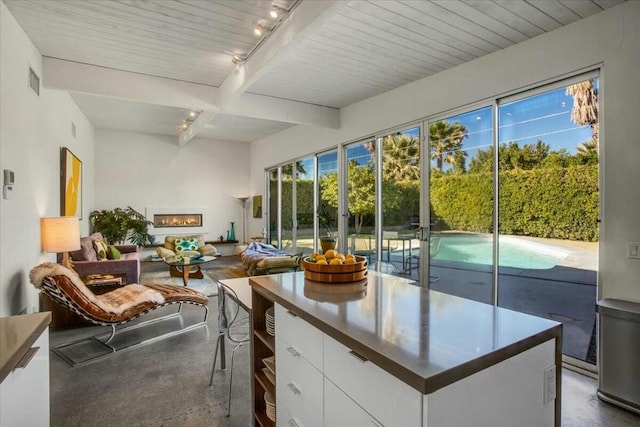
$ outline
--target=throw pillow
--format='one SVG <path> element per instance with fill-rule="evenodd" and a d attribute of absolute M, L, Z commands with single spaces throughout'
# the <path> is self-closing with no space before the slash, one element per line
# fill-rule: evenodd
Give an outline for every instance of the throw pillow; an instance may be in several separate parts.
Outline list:
<path fill-rule="evenodd" d="M 94 240 L 94 246 L 97 256 L 98 260 L 105 260 L 107 257 L 107 245 L 101 240 Z"/>
<path fill-rule="evenodd" d="M 185 251 L 197 251 L 198 248 L 196 239 L 191 238 L 189 239 L 176 239 L 175 242 L 175 248 L 177 253 L 179 253 Z"/>
<path fill-rule="evenodd" d="M 115 246 L 111 245 L 108 247 L 107 254 L 107 258 L 112 260 L 116 260 L 121 258 L 121 253 Z"/>

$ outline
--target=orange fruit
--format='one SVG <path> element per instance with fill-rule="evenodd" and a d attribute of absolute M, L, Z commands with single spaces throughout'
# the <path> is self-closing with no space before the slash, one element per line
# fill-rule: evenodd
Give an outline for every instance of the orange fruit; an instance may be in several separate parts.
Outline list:
<path fill-rule="evenodd" d="M 356 259 L 354 255 L 352 254 L 348 254 L 345 256 L 345 260 L 348 259 L 353 259 L 355 261 Z"/>
<path fill-rule="evenodd" d="M 325 251 L 324 255 L 327 259 L 331 259 L 336 257 L 336 251 L 332 249 Z"/>
<path fill-rule="evenodd" d="M 325 255 L 319 255 L 317 256 L 316 257 L 316 262 L 322 260 L 326 261 L 326 259 Z"/>
<path fill-rule="evenodd" d="M 324 259 L 320 259 L 318 260 L 317 260 L 316 264 L 321 265 L 328 265 L 327 261 Z"/>
<path fill-rule="evenodd" d="M 330 262 L 328 263 L 331 265 L 342 265 L 343 263 L 341 259 L 339 258 L 332 258 Z"/>
<path fill-rule="evenodd" d="M 356 262 L 356 261 L 354 257 L 346 257 L 344 261 L 344 264 L 355 264 Z"/>

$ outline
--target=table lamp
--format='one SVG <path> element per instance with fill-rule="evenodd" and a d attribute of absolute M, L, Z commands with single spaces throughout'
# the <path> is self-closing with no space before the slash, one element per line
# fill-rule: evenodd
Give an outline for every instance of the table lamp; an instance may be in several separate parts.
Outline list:
<path fill-rule="evenodd" d="M 72 267 L 68 252 L 81 249 L 80 240 L 79 221 L 77 217 L 65 216 L 63 217 L 55 217 L 41 218 L 41 245 L 43 251 L 51 253 L 62 253 L 62 265 L 71 269 Z"/>

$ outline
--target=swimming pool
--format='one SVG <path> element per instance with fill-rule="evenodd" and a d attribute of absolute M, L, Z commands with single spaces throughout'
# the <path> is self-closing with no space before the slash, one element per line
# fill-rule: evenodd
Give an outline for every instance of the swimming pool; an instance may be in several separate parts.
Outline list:
<path fill-rule="evenodd" d="M 499 266 L 529 269 L 549 269 L 555 266 L 570 254 L 568 250 L 513 236 L 501 236 L 499 240 Z M 440 243 L 439 250 L 432 260 L 450 261 L 488 265 L 492 265 L 492 237 L 479 235 L 446 236 L 440 236 Z"/>

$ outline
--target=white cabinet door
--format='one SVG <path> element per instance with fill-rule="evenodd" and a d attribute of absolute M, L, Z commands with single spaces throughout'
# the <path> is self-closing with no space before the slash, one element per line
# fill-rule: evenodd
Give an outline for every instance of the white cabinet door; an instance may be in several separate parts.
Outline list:
<path fill-rule="evenodd" d="M 15 370 L 7 376 L 0 386 L 0 426 L 48 426 L 50 421 L 49 400 L 49 330 L 47 327 L 31 348 L 39 347 L 36 353 L 26 366 Z"/>
<path fill-rule="evenodd" d="M 381 426 L 383 425 L 358 405 L 329 380 L 325 378 L 325 427 L 350 427 Z"/>
<path fill-rule="evenodd" d="M 337 341 L 325 335 L 324 348 L 324 375 L 335 384 L 358 404 L 386 426 L 417 427 L 422 425 L 422 411 L 423 397 L 421 393 L 369 361 L 359 358 L 357 354 Z"/>
<path fill-rule="evenodd" d="M 275 304 L 275 314 L 276 340 L 283 339 L 299 353 L 303 357 L 316 367 L 319 371 L 323 372 L 323 333 L 319 330 L 285 308 L 278 304 Z"/>

